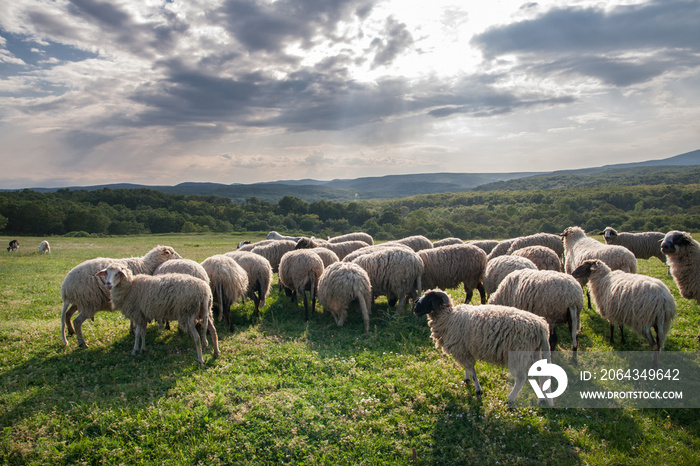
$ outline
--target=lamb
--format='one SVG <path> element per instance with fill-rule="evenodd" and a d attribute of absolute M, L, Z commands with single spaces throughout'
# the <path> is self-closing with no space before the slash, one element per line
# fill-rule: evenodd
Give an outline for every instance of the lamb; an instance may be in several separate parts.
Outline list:
<path fill-rule="evenodd" d="M 19 250 L 19 244 L 18 240 L 14 239 L 10 241 L 7 250 L 9 252 L 15 252 Z"/>
<path fill-rule="evenodd" d="M 524 257 L 532 261 L 536 265 L 539 270 L 552 270 L 560 272 L 562 271 L 562 266 L 560 258 L 554 250 L 546 246 L 534 245 L 515 250 L 511 255 L 516 256 Z"/>
<path fill-rule="evenodd" d="M 39 244 L 38 248 L 38 252 L 41 254 L 50 254 L 51 251 L 49 242 L 45 240 L 44 240 Z"/>
<path fill-rule="evenodd" d="M 653 360 L 654 368 L 658 367 L 659 351 L 664 348 L 664 343 L 676 314 L 676 305 L 670 290 L 661 280 L 652 277 L 613 270 L 600 259 L 586 260 L 573 271 L 573 278 L 588 280 L 598 313 L 610 323 L 610 345 L 614 344 L 614 324 L 620 324 L 621 342 L 625 344 L 623 324 L 629 325 L 648 341 L 654 352 Z M 656 340 L 652 337 L 651 328 L 655 328 Z"/>
<path fill-rule="evenodd" d="M 82 324 L 86 319 L 93 319 L 95 314 L 100 311 L 109 311 L 113 310 L 108 291 L 102 282 L 95 274 L 115 262 L 127 268 L 134 274 L 146 274 L 150 275 L 163 263 L 172 259 L 182 259 L 172 247 L 159 245 L 150 250 L 145 256 L 125 259 L 96 258 L 82 262 L 73 268 L 65 277 L 61 286 L 61 296 L 63 303 L 61 318 L 61 335 L 64 346 L 68 344 L 65 334 L 67 326 L 69 334 L 76 334 L 79 347 L 87 347 L 81 330 Z M 80 312 L 71 325 L 70 318 L 76 311 Z"/>
<path fill-rule="evenodd" d="M 343 327 L 347 314 L 347 309 L 352 302 L 357 301 L 363 320 L 365 333 L 369 333 L 369 319 L 372 301 L 371 283 L 367 272 L 355 263 L 336 262 L 325 269 L 319 280 L 318 287 L 318 298 L 322 306 L 332 314 L 338 327 Z"/>
<path fill-rule="evenodd" d="M 692 238 L 689 233 L 674 230 L 667 233 L 661 245 L 661 251 L 666 255 L 669 266 L 670 273 L 676 284 L 682 297 L 688 299 L 694 300 L 700 304 L 700 243 Z M 695 339 L 700 340 L 700 332 Z"/>
<path fill-rule="evenodd" d="M 282 235 L 275 231 L 270 231 L 270 232 L 267 237 L 267 239 L 278 240 L 290 240 L 295 242 L 299 240 L 301 237 L 294 237 L 290 236 Z"/>
<path fill-rule="evenodd" d="M 422 250 L 417 253 L 425 266 L 421 278 L 423 286 L 429 289 L 439 287 L 443 289 L 454 288 L 461 284 L 463 285 L 466 295 L 465 303 L 470 303 L 475 287 L 480 292 L 481 304 L 486 304 L 486 294 L 483 283 L 483 278 L 487 263 L 486 253 L 478 247 L 461 243 Z"/>
<path fill-rule="evenodd" d="M 366 233 L 362 232 L 355 232 L 333 237 L 328 239 L 328 243 L 340 243 L 352 241 L 361 241 L 366 243 L 369 245 L 373 245 L 374 241 L 372 236 Z"/>
<path fill-rule="evenodd" d="M 301 249 L 288 252 L 282 258 L 280 263 L 278 276 L 281 285 L 288 289 L 294 303 L 298 294 L 303 295 L 303 300 L 305 313 L 304 318 L 305 322 L 309 320 L 309 311 L 306 291 L 310 291 L 310 296 L 312 303 L 312 310 L 315 310 L 316 300 L 316 291 L 318 288 L 318 282 L 324 270 L 322 259 L 314 251 L 307 249 Z"/>
<path fill-rule="evenodd" d="M 447 237 L 449 238 L 444 238 L 433 242 L 433 247 L 437 248 L 438 247 L 456 244 L 464 244 L 464 240 L 463 242 L 460 238 L 452 237 Z"/>
<path fill-rule="evenodd" d="M 388 242 L 388 244 L 403 244 L 408 246 L 416 252 L 425 249 L 431 249 L 434 247 L 432 243 L 429 239 L 424 236 L 420 235 L 415 235 L 400 239 Z"/>
<path fill-rule="evenodd" d="M 104 277 L 106 287 L 110 292 L 114 307 L 121 310 L 125 317 L 129 318 L 134 325 L 135 343 L 131 354 L 135 357 L 141 340 L 140 352 L 145 351 L 146 323 L 151 320 L 178 320 L 180 328 L 189 330 L 195 344 L 199 364 L 203 364 L 201 342 L 206 340 L 207 329 L 211 335 L 214 349 L 214 357 L 219 356 L 218 338 L 211 315 L 212 297 L 209 287 L 203 280 L 184 274 L 165 274 L 157 276 L 143 275 L 134 275 L 129 269 L 119 262 L 113 262 L 107 267 L 96 273 L 96 277 Z M 202 322 L 201 338 L 194 325 L 197 321 Z"/>
<path fill-rule="evenodd" d="M 513 239 L 506 253 L 507 254 L 512 254 L 516 251 L 525 247 L 538 245 L 547 247 L 551 249 L 561 258 L 564 256 L 564 248 L 561 235 L 546 233 L 538 233 L 536 234 L 519 237 Z"/>
<path fill-rule="evenodd" d="M 209 285 L 210 281 L 206 271 L 200 264 L 193 260 L 187 259 L 174 259 L 165 262 L 156 268 L 156 269 L 153 273 L 154 276 L 161 275 L 168 273 L 180 273 L 190 275 L 205 281 Z M 169 321 L 159 322 L 160 328 L 170 329 Z"/>
<path fill-rule="evenodd" d="M 395 299 L 399 300 L 396 306 L 395 316 L 399 315 L 404 307 L 408 295 L 414 302 L 421 292 L 422 284 L 421 279 L 424 268 L 421 258 L 414 251 L 408 251 L 403 248 L 383 247 L 376 249 L 372 252 L 357 257 L 353 261 L 366 271 L 370 279 L 373 296 L 386 295 L 390 305 Z"/>
<path fill-rule="evenodd" d="M 613 227 L 607 227 L 599 234 L 602 234 L 606 244 L 622 246 L 628 249 L 634 254 L 637 259 L 648 259 L 652 257 L 656 257 L 665 264 L 666 262 L 666 257 L 661 250 L 660 246 L 665 237 L 664 233 L 658 232 L 631 233 L 625 232 L 618 233 Z"/>
<path fill-rule="evenodd" d="M 536 270 L 537 268 L 535 264 L 527 258 L 513 255 L 500 256 L 488 261 L 483 280 L 485 291 L 489 296 L 494 293 L 504 278 L 513 271 L 523 269 L 529 269 Z"/>
<path fill-rule="evenodd" d="M 249 251 L 242 251 L 238 250 L 224 254 L 230 257 L 235 261 L 246 271 L 248 278 L 248 283 L 247 296 L 254 301 L 254 310 L 253 319 L 257 320 L 259 316 L 259 308 L 265 305 L 266 297 L 268 295 L 273 278 L 272 268 L 268 260 L 261 256 Z"/>
<path fill-rule="evenodd" d="M 555 324 L 568 323 L 572 341 L 573 360 L 576 361 L 578 344 L 577 337 L 580 327 L 580 314 L 584 304 L 583 290 L 579 283 L 571 276 L 557 271 L 543 270 L 521 269 L 512 272 L 501 282 L 494 294 L 490 296 L 490 304 L 510 306 L 533 313 L 544 318 L 549 326 L 549 347 L 553 350 L 558 342 Z"/>
<path fill-rule="evenodd" d="M 478 247 L 482 249 L 487 255 L 491 253 L 494 248 L 498 245 L 499 241 L 495 240 L 472 240 L 464 242 Z"/>
<path fill-rule="evenodd" d="M 230 306 L 235 302 L 241 299 L 246 293 L 248 289 L 248 276 L 245 270 L 233 259 L 223 254 L 218 254 L 210 257 L 201 262 L 201 265 L 206 271 L 210 281 L 210 286 L 214 300 L 219 305 L 218 321 L 224 320 L 226 325 L 229 329 L 229 331 L 233 331 L 233 321 L 230 314 Z"/>
<path fill-rule="evenodd" d="M 528 312 L 511 307 L 494 305 L 473 306 L 468 304 L 454 305 L 450 297 L 441 290 L 430 290 L 415 303 L 413 313 L 418 316 L 428 315 L 428 324 L 431 330 L 431 336 L 436 348 L 441 348 L 465 369 L 465 384 L 473 380 L 477 396 L 481 396 L 482 391 L 475 369 L 475 362 L 479 360 L 509 368 L 510 373 L 515 377 L 515 384 L 508 396 L 508 403 L 514 403 L 528 376 L 528 369 L 537 361 L 543 359 L 551 363 L 551 355 L 548 340 L 548 326 L 545 319 Z M 552 401 L 548 399 L 550 406 Z"/>
<path fill-rule="evenodd" d="M 274 273 L 278 273 L 280 262 L 284 254 L 295 249 L 296 242 L 288 240 L 278 240 L 280 241 L 275 241 L 256 246 L 250 250 L 252 252 L 260 255 L 268 260 Z"/>

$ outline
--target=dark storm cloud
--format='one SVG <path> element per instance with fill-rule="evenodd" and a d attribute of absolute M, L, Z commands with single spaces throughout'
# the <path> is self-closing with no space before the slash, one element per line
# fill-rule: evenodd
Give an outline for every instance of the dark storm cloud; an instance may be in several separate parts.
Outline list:
<path fill-rule="evenodd" d="M 294 0 L 279 0 L 273 3 L 245 0 L 227 0 L 222 6 L 215 16 L 243 46 L 251 52 L 264 51 L 271 53 L 279 53 L 290 43 L 299 42 L 305 48 L 311 47 L 314 39 L 318 34 L 331 39 L 339 22 L 357 17 L 361 18 L 370 13 L 372 2 L 365 0 L 309 0 L 301 2 Z"/>
<path fill-rule="evenodd" d="M 413 36 L 408 30 L 405 24 L 400 23 L 390 16 L 386 21 L 385 28 L 381 37 L 376 38 L 372 41 L 371 46 L 375 51 L 375 55 L 373 63 L 373 67 L 391 64 L 397 56 L 410 47 L 414 42 Z"/>
<path fill-rule="evenodd" d="M 700 1 L 662 1 L 658 0 L 639 5 L 619 6 L 607 11 L 597 8 L 555 8 L 534 19 L 503 26 L 490 28 L 472 40 L 472 44 L 480 48 L 488 60 L 508 54 L 515 54 L 522 65 L 539 71 L 570 72 L 597 78 L 609 84 L 624 86 L 647 81 L 676 67 L 700 66 L 700 29 L 697 24 L 697 19 L 700 15 Z M 676 61 L 676 55 L 682 50 L 688 59 Z"/>

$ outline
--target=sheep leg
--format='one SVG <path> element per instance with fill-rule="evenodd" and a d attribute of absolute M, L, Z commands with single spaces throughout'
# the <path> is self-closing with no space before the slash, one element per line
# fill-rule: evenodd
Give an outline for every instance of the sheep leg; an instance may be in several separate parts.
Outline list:
<path fill-rule="evenodd" d="M 139 349 L 139 342 L 141 330 L 141 326 L 137 326 L 134 328 L 135 342 L 131 354 L 132 357 L 136 355 Z"/>
<path fill-rule="evenodd" d="M 73 304 L 65 310 L 65 316 L 62 323 L 65 323 L 68 334 L 71 335 L 76 334 L 72 324 L 71 319 L 73 315 L 77 310 L 77 306 Z M 65 309 L 65 304 L 64 307 Z"/>
<path fill-rule="evenodd" d="M 470 378 L 474 383 L 476 394 L 479 398 L 482 394 L 482 390 L 473 364 L 471 367 L 465 368 L 465 377 L 464 381 L 467 386 Z"/>
<path fill-rule="evenodd" d="M 397 317 L 400 315 L 404 307 L 406 302 L 406 298 L 405 296 L 401 296 L 398 301 L 396 308 L 395 315 Z"/>
<path fill-rule="evenodd" d="M 214 358 L 218 357 L 220 353 L 218 342 L 218 335 L 214 323 L 212 319 L 207 317 L 207 326 L 209 334 L 212 340 L 212 344 L 214 348 Z"/>
<path fill-rule="evenodd" d="M 481 305 L 486 304 L 486 295 L 485 288 L 482 282 L 479 282 L 477 285 L 477 290 L 479 291 L 481 300 Z"/>
<path fill-rule="evenodd" d="M 516 379 L 515 385 L 511 391 L 508 396 L 508 404 L 513 405 L 516 399 L 523 387 L 527 378 L 527 377 L 520 374 Z"/>
<path fill-rule="evenodd" d="M 610 330 L 610 336 L 609 341 L 610 345 L 614 345 L 614 324 L 612 323 L 609 324 Z"/>
<path fill-rule="evenodd" d="M 87 348 L 89 346 L 85 342 L 83 337 L 82 330 L 82 323 L 88 318 L 93 316 L 88 316 L 88 314 L 82 311 L 78 315 L 73 322 L 74 327 L 79 347 L 83 347 Z"/>
<path fill-rule="evenodd" d="M 549 340 L 550 350 L 555 348 L 558 341 L 558 337 L 556 333 L 556 329 L 555 325 L 551 325 L 549 331 Z"/>
<path fill-rule="evenodd" d="M 364 298 L 360 297 L 358 301 L 363 321 L 365 334 L 369 333 L 369 318 L 370 312 L 368 308 L 367 309 L 367 304 Z"/>
<path fill-rule="evenodd" d="M 591 298 L 590 293 L 587 287 L 586 289 L 586 293 L 588 305 L 588 309 L 591 310 L 592 310 Z"/>
<path fill-rule="evenodd" d="M 567 321 L 569 328 L 571 336 L 572 342 L 572 354 L 573 352 L 572 361 L 575 366 L 577 363 L 578 335 L 579 323 L 579 319 L 578 310 L 576 306 L 571 306 L 568 313 L 567 317 Z M 552 347 L 550 344 L 550 351 Z"/>
<path fill-rule="evenodd" d="M 303 301 L 305 313 L 304 318 L 305 322 L 309 320 L 309 313 L 308 306 L 307 295 L 305 291 L 303 291 Z"/>
<path fill-rule="evenodd" d="M 619 328 L 621 336 L 621 342 L 623 345 L 627 343 L 626 342 L 623 329 L 623 324 L 619 324 Z"/>
<path fill-rule="evenodd" d="M 258 296 L 262 294 L 262 293 L 259 287 L 258 288 L 258 295 L 254 292 L 252 292 L 250 296 L 254 303 L 254 307 L 253 320 L 255 322 L 258 320 L 259 316 L 259 309 L 261 301 L 261 298 Z"/>
<path fill-rule="evenodd" d="M 466 292 L 465 304 L 469 304 L 474 294 L 472 289 L 468 289 L 466 283 L 464 286 L 465 294 Z"/>
<path fill-rule="evenodd" d="M 197 359 L 199 364 L 203 366 L 203 360 L 201 342 L 200 336 L 194 324 L 194 320 L 190 320 L 187 324 L 188 329 L 194 341 L 197 354 Z"/>

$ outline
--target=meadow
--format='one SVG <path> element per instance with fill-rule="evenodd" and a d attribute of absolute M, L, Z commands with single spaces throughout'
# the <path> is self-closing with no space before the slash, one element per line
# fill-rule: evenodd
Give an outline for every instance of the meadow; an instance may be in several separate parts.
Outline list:
<path fill-rule="evenodd" d="M 303 321 L 303 306 L 294 304 L 274 285 L 258 322 L 252 322 L 253 302 L 233 306 L 235 332 L 230 332 L 218 321 L 221 356 L 213 360 L 211 345 L 205 352 L 205 366 L 198 366 L 191 337 L 149 326 L 146 354 L 130 357 L 133 341 L 127 321 L 117 312 L 102 312 L 82 326 L 89 348 L 78 348 L 74 336 L 65 347 L 60 340 L 60 285 L 69 269 L 89 258 L 141 256 L 156 244 L 172 245 L 183 257 L 201 261 L 208 256 L 233 250 L 241 239 L 261 240 L 262 236 L 211 233 L 92 238 L 51 237 L 51 255 L 37 255 L 36 248 L 42 238 L 20 237 L 21 249 L 16 253 L 0 252 L 0 460 L 4 464 L 365 464 L 700 464 L 700 420 L 695 409 L 603 409 L 509 408 L 505 401 L 513 382 L 505 369 L 480 363 L 476 366 L 485 394 L 479 399 L 463 382 L 463 369 L 433 346 L 425 319 L 406 312 L 395 318 L 384 297 L 378 299 L 372 313 L 370 333 L 364 334 L 360 314 L 352 311 L 344 328 L 339 328 L 319 304 L 308 322 Z M 664 280 L 676 299 L 678 314 L 666 343 L 667 351 L 699 351 L 700 343 L 694 339 L 700 325 L 699 305 L 682 298 L 663 264 L 654 258 L 639 261 L 640 272 Z M 608 343 L 608 324 L 592 310 L 584 309 L 578 351 L 648 351 L 648 343 L 628 329 L 626 345 Z M 565 331 L 559 331 L 559 349 L 567 350 L 571 343 Z M 448 290 L 457 302 L 465 299 L 463 290 Z M 0 237 L 3 246 L 12 238 Z"/>

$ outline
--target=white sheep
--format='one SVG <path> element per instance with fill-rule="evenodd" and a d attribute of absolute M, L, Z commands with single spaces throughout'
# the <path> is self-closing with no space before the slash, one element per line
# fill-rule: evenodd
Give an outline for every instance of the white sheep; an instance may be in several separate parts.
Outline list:
<path fill-rule="evenodd" d="M 316 292 L 318 288 L 318 282 L 324 270 L 322 258 L 310 249 L 301 249 L 288 252 L 282 258 L 279 267 L 279 271 L 278 275 L 280 284 L 284 286 L 295 303 L 298 294 L 302 294 L 305 313 L 304 318 L 305 322 L 309 320 L 309 310 L 306 291 L 309 291 L 312 304 L 310 309 L 315 310 L 316 298 Z"/>
<path fill-rule="evenodd" d="M 362 255 L 370 253 L 380 249 L 390 248 L 395 249 L 399 249 L 410 252 L 416 252 L 411 248 L 405 244 L 397 243 L 392 243 L 389 242 L 385 243 L 377 244 L 370 246 L 362 247 L 346 255 L 341 261 L 348 262 L 352 262 L 356 258 Z"/>
<path fill-rule="evenodd" d="M 629 325 L 648 341 L 654 353 L 654 366 L 658 367 L 658 352 L 664 348 L 664 343 L 676 314 L 676 305 L 670 290 L 661 280 L 640 274 L 632 274 L 620 271 L 612 271 L 610 267 L 601 260 L 596 259 L 585 261 L 573 271 L 573 278 L 588 280 L 598 313 L 610 323 L 610 345 L 614 344 L 614 324 L 620 324 L 621 342 L 625 344 L 623 324 Z M 656 333 L 656 341 L 650 332 L 653 327 Z"/>
<path fill-rule="evenodd" d="M 665 237 L 664 233 L 658 232 L 644 232 L 640 233 L 618 232 L 612 227 L 607 227 L 599 234 L 602 234 L 606 244 L 622 246 L 628 249 L 635 255 L 637 259 L 648 259 L 654 256 L 664 263 L 666 263 L 666 257 L 661 251 L 661 243 Z"/>
<path fill-rule="evenodd" d="M 343 260 L 348 254 L 365 247 L 370 246 L 369 244 L 363 241 L 355 240 L 333 243 L 315 238 L 301 238 L 296 244 L 295 249 L 324 248 L 334 253 L 338 258 L 338 260 Z"/>
<path fill-rule="evenodd" d="M 271 266 L 274 273 L 278 273 L 280 262 L 284 254 L 295 249 L 297 243 L 295 241 L 287 240 L 280 240 L 258 245 L 252 248 L 251 252 L 258 254 L 267 259 Z"/>
<path fill-rule="evenodd" d="M 637 269 L 637 261 L 633 253 L 626 248 L 621 246 L 609 245 L 603 244 L 595 239 L 588 237 L 583 229 L 579 227 L 569 227 L 562 232 L 565 254 L 565 272 L 570 274 L 586 260 L 593 259 L 598 259 L 603 261 L 613 270 L 620 270 L 629 273 L 636 273 Z M 589 310 L 591 307 L 591 302 L 590 295 L 587 291 Z M 585 279 L 578 280 L 582 286 L 586 285 Z"/>
<path fill-rule="evenodd" d="M 284 235 L 282 235 L 275 231 L 269 231 L 271 232 L 267 235 L 267 239 L 276 240 L 290 240 L 295 242 L 299 240 L 301 237 L 296 237 Z"/>
<path fill-rule="evenodd" d="M 692 238 L 689 233 L 674 230 L 667 233 L 662 241 L 661 248 L 662 252 L 666 255 L 669 266 L 670 273 L 674 280 L 682 297 L 688 299 L 694 300 L 700 304 L 700 243 Z M 700 332 L 696 338 L 700 341 Z"/>
<path fill-rule="evenodd" d="M 190 275 L 205 281 L 209 285 L 210 281 L 206 271 L 200 264 L 193 260 L 189 259 L 172 259 L 174 260 L 169 260 L 157 267 L 153 274 L 155 276 L 170 273 L 180 273 Z M 159 322 L 160 328 L 170 329 L 169 321 Z"/>
<path fill-rule="evenodd" d="M 544 246 L 551 249 L 561 258 L 563 258 L 564 252 L 562 237 L 559 235 L 547 233 L 539 233 L 535 234 L 513 238 L 511 243 L 506 253 L 507 254 L 511 254 L 520 249 L 531 246 Z"/>
<path fill-rule="evenodd" d="M 536 265 L 539 270 L 552 270 L 560 272 L 562 271 L 562 266 L 560 257 L 554 250 L 545 246 L 536 245 L 532 246 L 529 246 L 513 251 L 511 255 L 516 256 L 524 257 L 532 261 Z"/>
<path fill-rule="evenodd" d="M 173 273 L 156 276 L 146 275 L 135 275 L 126 267 L 119 263 L 113 263 L 96 273 L 96 277 L 104 277 L 105 285 L 110 292 L 114 307 L 121 310 L 125 317 L 129 318 L 134 325 L 135 342 L 131 355 L 135 356 L 139 348 L 139 341 L 141 341 L 140 352 L 145 351 L 146 324 L 150 320 L 178 320 L 180 328 L 187 329 L 194 340 L 198 363 L 203 364 L 201 342 L 206 340 L 207 329 L 211 335 L 214 349 L 214 357 L 219 356 L 218 337 L 211 317 L 212 296 L 208 285 L 202 280 L 190 275 Z M 201 338 L 195 325 L 197 321 L 201 322 Z"/>
<path fill-rule="evenodd" d="M 414 307 L 414 312 L 417 316 L 428 315 L 428 323 L 435 346 L 454 358 L 465 370 L 465 385 L 471 379 L 474 383 L 477 396 L 481 396 L 482 390 L 475 369 L 475 361 L 483 361 L 509 368 L 510 373 L 515 377 L 515 384 L 508 396 L 508 403 L 514 403 L 528 376 L 528 370 L 537 360 L 545 359 L 551 363 L 551 355 L 548 340 L 548 325 L 544 318 L 512 307 L 492 305 L 473 306 L 466 304 L 454 305 L 450 297 L 440 290 L 431 290 L 418 300 Z"/>
<path fill-rule="evenodd" d="M 370 278 L 373 298 L 382 295 L 386 295 L 390 306 L 397 301 L 395 315 L 399 315 L 404 307 L 407 296 L 415 301 L 420 293 L 422 288 L 421 277 L 423 273 L 423 263 L 419 256 L 414 252 L 401 247 L 380 247 L 369 253 L 357 257 L 353 261 L 365 270 Z"/>
<path fill-rule="evenodd" d="M 230 314 L 230 306 L 235 302 L 241 299 L 246 295 L 248 288 L 248 276 L 245 270 L 232 258 L 222 254 L 217 254 L 205 259 L 201 264 L 209 276 L 210 286 L 214 300 L 218 305 L 219 309 L 218 318 L 219 322 L 223 318 L 230 331 L 233 331 L 233 321 Z"/>
<path fill-rule="evenodd" d="M 125 259 L 97 258 L 82 262 L 69 271 L 61 284 L 61 296 L 63 303 L 61 315 L 61 335 L 64 346 L 68 344 L 65 333 L 67 326 L 69 334 L 76 334 L 79 347 L 86 347 L 81 328 L 84 321 L 88 319 L 93 319 L 95 314 L 100 311 L 113 311 L 108 291 L 103 283 L 95 274 L 114 262 L 118 262 L 127 268 L 134 274 L 146 274 L 150 275 L 163 263 L 172 259 L 182 259 L 172 247 L 166 246 L 156 246 L 148 252 L 145 256 Z M 80 312 L 71 325 L 71 317 L 76 311 Z"/>
<path fill-rule="evenodd" d="M 471 240 L 464 243 L 470 244 L 478 247 L 482 249 L 487 255 L 491 253 L 494 248 L 500 243 L 496 240 Z"/>
<path fill-rule="evenodd" d="M 362 232 L 355 232 L 333 237 L 328 239 L 328 243 L 341 243 L 351 241 L 361 241 L 366 243 L 369 245 L 374 245 L 374 240 L 372 236 L 366 233 Z"/>
<path fill-rule="evenodd" d="M 509 255 L 503 255 L 488 261 L 483 280 L 485 291 L 489 296 L 496 291 L 499 285 L 506 276 L 515 270 L 526 269 L 537 270 L 536 265 L 530 260 L 524 257 Z"/>
<path fill-rule="evenodd" d="M 453 237 L 447 237 L 449 238 L 444 238 L 433 242 L 433 247 L 437 248 L 438 247 L 457 244 L 464 244 L 464 241 L 459 238 Z"/>
<path fill-rule="evenodd" d="M 387 242 L 386 244 L 403 244 L 408 246 L 416 252 L 425 249 L 431 249 L 434 247 L 432 242 L 424 236 L 420 235 L 411 236 Z"/>
<path fill-rule="evenodd" d="M 49 242 L 45 240 L 42 240 L 38 247 L 38 252 L 41 254 L 50 254 L 51 251 Z"/>
<path fill-rule="evenodd" d="M 549 326 L 549 343 L 550 349 L 554 350 L 558 340 L 555 325 L 563 323 L 568 323 L 572 341 L 573 360 L 576 361 L 578 344 L 577 337 L 580 327 L 580 314 L 584 305 L 583 290 L 579 283 L 570 275 L 550 270 L 543 270 L 521 269 L 512 272 L 501 282 L 497 289 L 488 299 L 491 304 L 510 306 L 533 313 L 544 318 Z"/>
<path fill-rule="evenodd" d="M 322 306 L 332 314 L 338 327 L 343 327 L 347 314 L 347 310 L 351 303 L 357 302 L 363 319 L 365 333 L 369 333 L 369 319 L 372 301 L 371 283 L 367 272 L 355 263 L 336 262 L 325 269 L 319 280 L 318 287 L 318 299 Z"/>
<path fill-rule="evenodd" d="M 488 253 L 487 259 L 490 261 L 496 258 L 507 254 L 510 247 L 515 240 L 515 238 L 511 238 L 513 239 L 508 239 L 500 241 L 494 246 L 490 253 Z"/>
<path fill-rule="evenodd" d="M 486 303 L 486 294 L 483 282 L 484 273 L 487 266 L 487 255 L 483 250 L 475 246 L 462 243 L 454 244 L 419 251 L 418 254 L 423 262 L 422 286 L 429 289 L 434 288 L 454 288 L 462 284 L 466 294 L 465 303 L 470 303 L 475 288 L 479 291 L 482 305 Z"/>
<path fill-rule="evenodd" d="M 265 305 L 266 297 L 268 295 L 273 278 L 272 268 L 268 260 L 261 256 L 250 251 L 242 251 L 238 250 L 224 254 L 230 257 L 240 265 L 246 272 L 248 276 L 248 283 L 247 296 L 254 301 L 254 310 L 253 319 L 257 320 L 259 316 L 259 309 Z"/>

